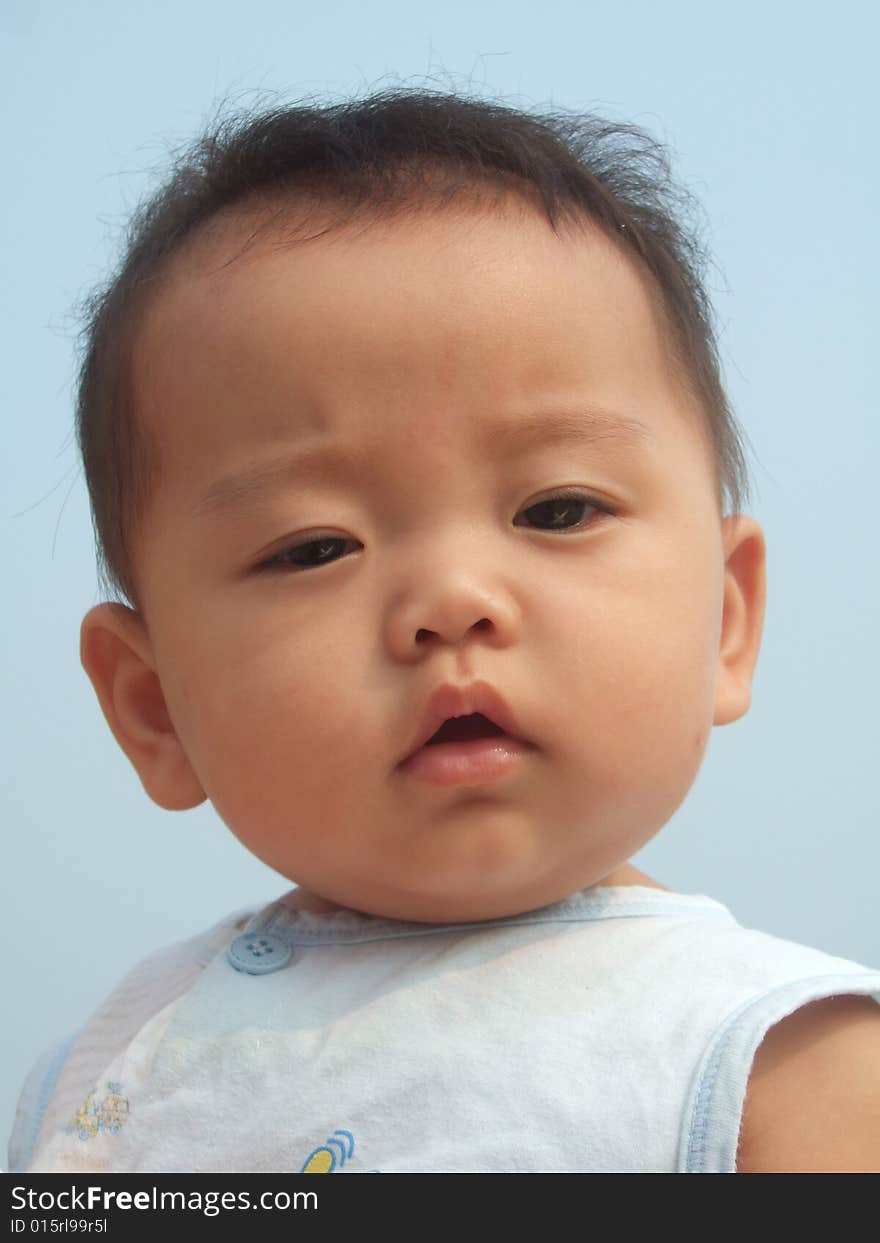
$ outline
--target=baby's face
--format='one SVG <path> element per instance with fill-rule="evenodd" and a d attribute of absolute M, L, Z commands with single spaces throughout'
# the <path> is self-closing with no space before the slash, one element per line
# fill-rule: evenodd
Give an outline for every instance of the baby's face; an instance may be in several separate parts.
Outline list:
<path fill-rule="evenodd" d="M 556 237 L 539 216 L 515 207 L 501 217 L 478 212 L 387 224 L 290 247 L 262 243 L 223 267 L 251 231 L 243 221 L 181 261 L 138 337 L 134 370 L 138 406 L 161 445 L 161 482 L 135 552 L 146 617 L 145 642 L 180 750 L 179 764 L 245 846 L 280 873 L 334 902 L 406 920 L 481 919 L 537 907 L 609 877 L 670 818 L 695 780 L 711 728 L 745 711 L 725 679 L 722 651 L 731 528 L 718 515 L 709 450 L 694 407 L 675 380 L 661 322 L 640 276 L 602 235 Z M 504 698 L 529 744 L 497 770 L 440 785 L 402 765 L 434 689 L 487 682 Z M 167 764 L 162 776 L 140 772 L 157 802 L 176 804 Z"/>

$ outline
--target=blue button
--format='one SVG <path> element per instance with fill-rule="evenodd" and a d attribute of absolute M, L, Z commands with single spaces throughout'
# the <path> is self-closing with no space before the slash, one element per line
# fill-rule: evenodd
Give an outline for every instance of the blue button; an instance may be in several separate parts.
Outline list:
<path fill-rule="evenodd" d="M 257 932 L 243 934 L 234 939 L 227 949 L 227 958 L 232 967 L 241 972 L 257 975 L 270 973 L 286 966 L 291 958 L 292 950 L 286 942 L 270 934 Z"/>

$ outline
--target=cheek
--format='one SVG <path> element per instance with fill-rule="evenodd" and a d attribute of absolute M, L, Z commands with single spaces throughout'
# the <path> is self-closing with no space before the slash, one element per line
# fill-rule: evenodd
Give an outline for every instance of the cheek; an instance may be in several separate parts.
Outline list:
<path fill-rule="evenodd" d="M 188 750 L 210 799 L 217 805 L 240 799 L 262 804 L 267 811 L 270 801 L 281 797 L 289 808 L 292 788 L 303 799 L 313 787 L 327 797 L 329 778 L 344 773 L 346 787 L 369 771 L 368 765 L 382 760 L 382 745 L 388 747 L 387 726 L 380 701 L 364 684 L 364 654 L 349 643 L 344 653 L 337 644 L 326 644 L 326 632 L 304 642 L 284 632 L 273 636 L 248 634 L 247 641 L 221 641 L 215 634 L 210 647 L 193 653 L 187 673 L 179 685 L 189 744 Z"/>
<path fill-rule="evenodd" d="M 611 769 L 638 752 L 642 762 L 662 771 L 664 764 L 693 764 L 694 757 L 703 751 L 713 713 L 718 651 L 710 589 L 695 583 L 693 573 L 683 575 L 678 565 L 655 550 L 655 555 L 640 557 L 637 565 L 615 568 L 620 573 L 594 576 L 589 589 L 554 612 L 555 624 L 542 640 L 553 664 L 556 705 L 570 714 L 572 735 L 581 736 L 594 761 L 602 757 Z"/>

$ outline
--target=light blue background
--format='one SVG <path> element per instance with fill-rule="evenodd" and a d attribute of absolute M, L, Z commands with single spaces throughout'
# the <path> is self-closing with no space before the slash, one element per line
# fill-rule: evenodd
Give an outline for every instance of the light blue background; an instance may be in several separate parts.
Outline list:
<path fill-rule="evenodd" d="M 501 94 L 513 105 L 594 109 L 643 125 L 673 146 L 679 176 L 703 201 L 718 269 L 711 279 L 729 391 L 753 446 L 754 514 L 766 530 L 769 554 L 768 608 L 752 708 L 744 720 L 714 732 L 698 781 L 677 815 L 634 862 L 672 888 L 724 900 L 741 923 L 879 967 L 876 873 L 880 851 L 878 622 L 877 177 L 877 6 L 871 3 L 630 1 L 617 6 L 574 0 L 479 2 L 236 0 L 130 2 L 5 0 L 0 11 L 0 86 L 3 121 L 2 342 L 3 491 L 0 504 L 5 562 L 3 764 L 3 1056 L 0 1074 L 0 1133 L 6 1138 L 22 1078 L 37 1053 L 79 1025 L 125 970 L 151 949 L 206 927 L 227 911 L 279 895 L 286 883 L 246 853 L 209 808 L 170 814 L 153 805 L 109 732 L 78 659 L 78 623 L 98 597 L 88 503 L 71 431 L 76 300 L 107 275 L 125 219 L 165 163 L 167 145 L 194 135 L 224 95 L 246 105 L 313 95 L 328 98 L 399 84 Z"/>

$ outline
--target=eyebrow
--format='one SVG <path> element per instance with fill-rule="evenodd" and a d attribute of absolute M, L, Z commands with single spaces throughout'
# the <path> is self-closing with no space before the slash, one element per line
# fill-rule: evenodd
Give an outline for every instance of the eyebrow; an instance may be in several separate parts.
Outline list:
<path fill-rule="evenodd" d="M 557 410 L 489 423 L 484 432 L 486 449 L 496 458 L 551 445 L 566 443 L 594 446 L 603 442 L 622 447 L 643 448 L 656 443 L 656 435 L 645 423 L 623 414 L 603 412 L 591 408 Z M 331 474 L 354 478 L 363 477 L 364 464 L 360 453 L 353 453 L 351 447 L 322 439 L 257 463 L 212 482 L 191 508 L 192 517 L 235 509 L 258 500 L 265 494 L 295 480 L 324 478 Z"/>

